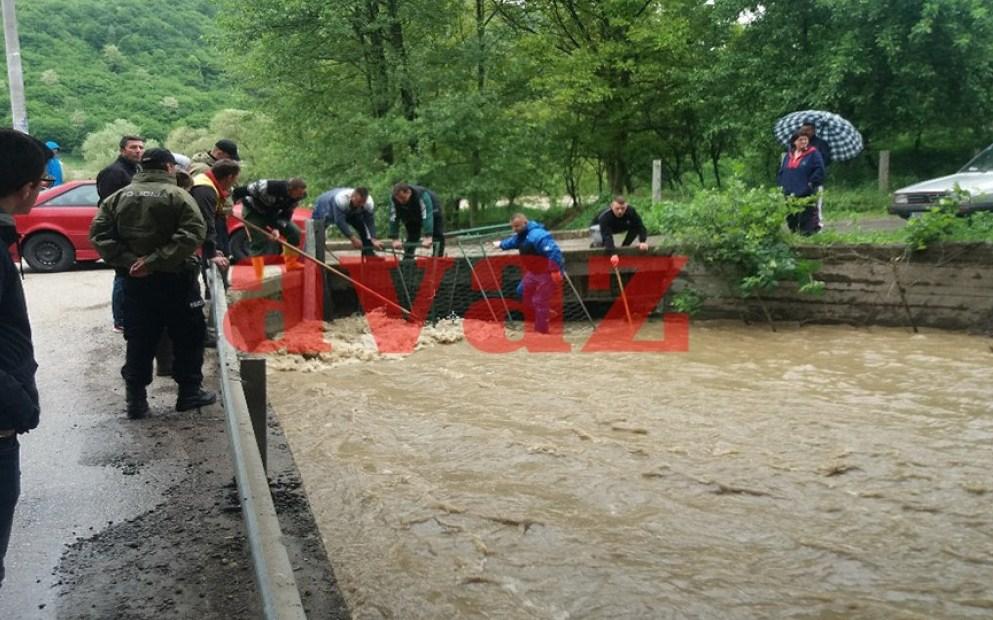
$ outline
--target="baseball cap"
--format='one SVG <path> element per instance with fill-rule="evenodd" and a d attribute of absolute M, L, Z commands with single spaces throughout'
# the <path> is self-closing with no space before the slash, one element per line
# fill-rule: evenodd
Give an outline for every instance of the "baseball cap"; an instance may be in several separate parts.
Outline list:
<path fill-rule="evenodd" d="M 226 153 L 233 161 L 240 161 L 237 146 L 234 142 L 228 139 L 220 139 L 215 145 L 215 147 Z"/>
<path fill-rule="evenodd" d="M 176 161 L 173 155 L 169 150 L 161 148 L 155 148 L 147 150 L 143 154 L 140 163 L 144 165 L 153 164 L 163 165 L 164 164 L 176 164 Z"/>
<path fill-rule="evenodd" d="M 60 146 L 57 142 L 51 141 L 47 141 L 45 144 L 49 149 L 53 151 L 60 150 Z"/>

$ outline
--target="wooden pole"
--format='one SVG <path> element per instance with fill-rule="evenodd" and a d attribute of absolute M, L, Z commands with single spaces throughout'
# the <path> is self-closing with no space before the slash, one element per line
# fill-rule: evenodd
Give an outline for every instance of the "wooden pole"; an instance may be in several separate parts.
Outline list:
<path fill-rule="evenodd" d="M 618 269 L 614 266 L 614 272 L 619 286 L 620 292 L 625 310 L 627 321 L 630 327 L 633 323 L 632 318 L 621 275 Z"/>
<path fill-rule="evenodd" d="M 890 185 L 890 150 L 883 150 L 879 153 L 878 176 L 879 190 L 882 192 L 888 192 Z"/>
<path fill-rule="evenodd" d="M 662 180 L 662 160 L 657 159 L 653 160 L 652 177 L 652 203 L 657 204 L 661 202 Z"/>

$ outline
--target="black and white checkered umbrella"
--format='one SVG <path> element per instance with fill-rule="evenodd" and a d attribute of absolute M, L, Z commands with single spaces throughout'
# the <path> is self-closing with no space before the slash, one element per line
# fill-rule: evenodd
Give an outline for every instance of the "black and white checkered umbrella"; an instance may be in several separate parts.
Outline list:
<path fill-rule="evenodd" d="M 864 145 L 862 136 L 856 128 L 848 121 L 839 115 L 824 111 L 807 110 L 790 113 L 776 121 L 773 130 L 776 139 L 781 143 L 788 146 L 792 135 L 798 132 L 802 125 L 808 123 L 813 123 L 816 129 L 816 135 L 828 143 L 831 150 L 831 159 L 835 161 L 841 161 L 853 158 L 861 152 Z"/>

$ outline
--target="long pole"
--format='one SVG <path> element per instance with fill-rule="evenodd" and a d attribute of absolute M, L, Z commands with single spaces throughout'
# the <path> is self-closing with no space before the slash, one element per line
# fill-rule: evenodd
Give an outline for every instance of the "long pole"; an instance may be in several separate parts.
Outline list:
<path fill-rule="evenodd" d="M 469 267 L 471 279 L 473 279 L 479 283 L 480 291 L 487 306 L 495 322 L 499 323 L 499 320 L 484 289 L 482 281 L 475 272 L 473 265 L 466 252 L 459 238 L 457 242 L 464 259 Z"/>
<path fill-rule="evenodd" d="M 623 282 L 619 270 L 614 266 L 614 271 L 620 290 L 620 292 L 623 302 L 627 319 L 629 326 L 633 323 Z"/>
<path fill-rule="evenodd" d="M 480 249 L 484 260 L 489 268 L 490 273 L 499 288 L 497 289 L 508 320 L 513 320 L 502 290 L 502 281 L 497 276 L 493 266 L 488 260 L 488 258 L 483 241 L 479 240 Z"/>
<path fill-rule="evenodd" d="M 355 286 L 364 290 L 385 303 L 407 315 L 411 318 L 417 320 L 418 318 L 413 312 L 390 300 L 369 287 L 358 282 L 331 266 L 313 256 L 286 242 L 281 239 L 275 239 L 284 249 L 288 249 L 313 262 L 330 272 L 340 277 Z M 236 215 L 232 215 L 231 217 L 242 223 L 247 227 L 271 238 L 273 237 L 268 231 Z"/>
<path fill-rule="evenodd" d="M 563 276 L 571 288 L 577 300 L 585 314 L 591 326 L 596 327 L 595 323 L 592 318 L 590 313 L 582 299 L 576 287 L 567 272 L 563 271 Z"/>
<path fill-rule="evenodd" d="M 409 289 L 406 283 L 402 262 L 398 258 L 395 248 L 390 248 L 397 266 L 403 290 L 408 303 L 408 307 L 412 309 L 412 303 Z"/>
<path fill-rule="evenodd" d="M 10 96 L 13 128 L 28 134 L 28 122 L 25 103 L 23 75 L 15 6 L 15 0 L 2 0 L 2 13 L 3 17 L 7 68 Z"/>

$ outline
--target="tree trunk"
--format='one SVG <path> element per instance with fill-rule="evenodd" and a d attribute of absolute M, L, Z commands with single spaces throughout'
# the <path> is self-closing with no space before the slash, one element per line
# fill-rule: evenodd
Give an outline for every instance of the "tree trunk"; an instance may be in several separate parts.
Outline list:
<path fill-rule="evenodd" d="M 384 46 L 384 39 L 381 27 L 376 25 L 379 18 L 379 0 L 367 0 L 365 6 L 366 10 L 365 23 L 354 25 L 361 41 L 366 43 L 365 55 L 367 66 L 366 70 L 372 114 L 374 118 L 385 118 L 390 111 L 390 82 Z M 394 165 L 395 157 L 394 150 L 392 144 L 387 143 L 380 146 L 380 158 L 388 166 Z M 363 35 L 367 30 L 368 36 Z"/>
<path fill-rule="evenodd" d="M 475 0 L 475 7 L 476 29 L 478 52 L 476 67 L 477 91 L 482 102 L 486 84 L 485 43 L 485 29 L 486 25 L 484 0 Z M 480 187 L 479 180 L 483 173 L 483 167 L 481 149 L 478 140 L 473 146 L 471 152 L 471 174 L 477 181 L 473 187 Z M 474 216 L 481 200 L 477 189 L 473 189 L 474 194 L 471 198 L 470 209 L 470 226 L 474 225 Z"/>
<path fill-rule="evenodd" d="M 390 44 L 399 61 L 398 78 L 401 102 L 404 116 L 408 121 L 414 121 L 416 117 L 416 99 L 410 77 L 408 57 L 405 47 L 402 22 L 400 20 L 397 0 L 387 0 L 387 9 L 389 20 L 389 38 Z"/>

